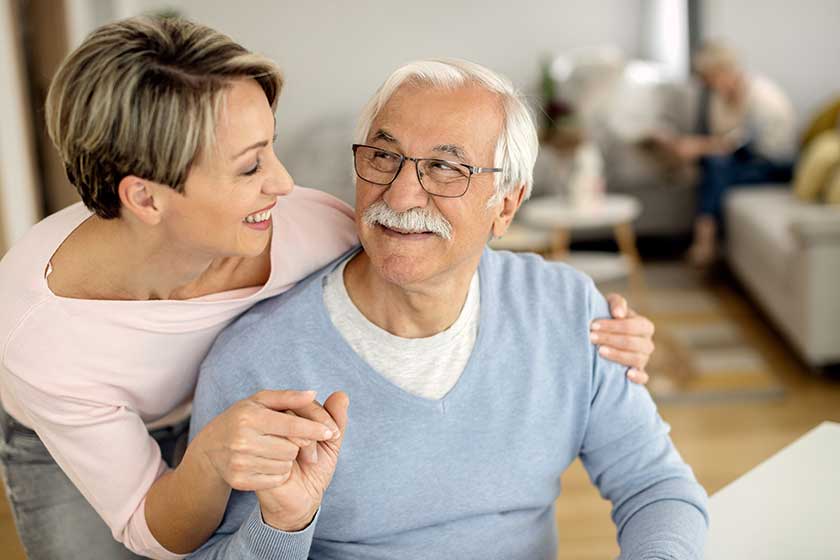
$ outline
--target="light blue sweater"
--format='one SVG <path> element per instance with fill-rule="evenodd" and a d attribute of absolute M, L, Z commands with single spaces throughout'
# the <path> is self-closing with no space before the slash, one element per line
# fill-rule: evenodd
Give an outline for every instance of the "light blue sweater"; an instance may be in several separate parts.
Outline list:
<path fill-rule="evenodd" d="M 479 266 L 481 293 L 479 333 L 471 358 L 454 388 L 441 400 L 429 400 L 407 393 L 375 372 L 353 352 L 331 323 L 323 302 L 323 279 L 336 263 L 311 276 L 288 293 L 257 305 L 221 335 L 202 367 L 194 405 L 192 435 L 232 403 L 265 388 L 315 389 L 322 397 L 343 389 L 350 397 L 349 422 L 335 475 L 313 524 L 299 533 L 284 533 L 263 524 L 255 494 L 233 492 L 222 524 L 209 542 L 192 556 L 204 559 L 454 559 L 555 560 L 558 551 L 553 501 L 560 495 L 560 476 L 578 456 L 604 498 L 611 500 L 623 559 L 701 559 L 707 524 L 706 494 L 677 453 L 646 389 L 627 381 L 623 367 L 601 359 L 588 337 L 591 319 L 608 317 L 608 306 L 589 278 L 562 264 L 548 263 L 537 257 L 486 250 Z"/>

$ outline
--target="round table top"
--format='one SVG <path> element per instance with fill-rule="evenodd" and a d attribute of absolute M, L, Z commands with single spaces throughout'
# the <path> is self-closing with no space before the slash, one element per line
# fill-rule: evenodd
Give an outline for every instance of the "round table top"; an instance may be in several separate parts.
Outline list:
<path fill-rule="evenodd" d="M 494 239 L 490 242 L 490 247 L 496 250 L 521 251 L 530 251 L 537 252 L 547 250 L 550 246 L 551 241 L 550 237 L 550 233 L 543 229 L 537 229 L 529 227 L 516 223 L 512 223 L 509 227 L 505 235 L 500 238 Z"/>
<path fill-rule="evenodd" d="M 527 201 L 522 205 L 521 214 L 524 222 L 533 226 L 552 229 L 556 228 L 579 229 L 596 228 L 633 222 L 642 211 L 641 203 L 634 197 L 629 195 L 612 194 L 607 196 L 597 205 L 582 207 L 575 207 L 569 204 L 565 197 L 555 196 L 538 197 Z"/>

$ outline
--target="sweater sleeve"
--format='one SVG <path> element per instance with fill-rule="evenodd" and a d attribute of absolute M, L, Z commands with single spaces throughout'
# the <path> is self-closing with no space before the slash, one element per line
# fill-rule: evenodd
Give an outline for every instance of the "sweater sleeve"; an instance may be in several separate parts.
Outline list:
<path fill-rule="evenodd" d="M 706 493 L 676 450 L 669 437 L 670 428 L 660 417 L 646 389 L 626 380 L 623 367 L 600 358 L 594 346 L 591 350 L 593 368 L 589 416 L 580 453 L 582 461 L 591 479 L 603 497 L 612 503 L 612 517 L 617 527 L 621 558 L 646 559 L 702 559 L 708 521 Z M 590 291 L 590 319 L 609 317 L 608 305 L 592 285 Z"/>

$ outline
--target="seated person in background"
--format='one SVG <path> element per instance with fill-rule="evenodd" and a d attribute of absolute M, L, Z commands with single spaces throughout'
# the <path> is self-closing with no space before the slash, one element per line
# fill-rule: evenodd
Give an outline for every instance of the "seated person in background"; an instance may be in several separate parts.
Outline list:
<path fill-rule="evenodd" d="M 223 522 L 209 543 L 194 553 L 194 558 L 389 559 L 450 558 L 555 559 L 557 552 L 554 506 L 563 472 L 579 456 L 603 496 L 611 501 L 623 558 L 701 558 L 707 525 L 706 494 L 675 449 L 646 389 L 627 380 L 621 366 L 604 360 L 590 340 L 589 323 L 608 314 L 607 304 L 588 277 L 561 263 L 486 248 L 489 237 L 502 235 L 530 190 L 538 143 L 533 120 L 521 97 L 507 80 L 480 66 L 462 61 L 433 60 L 411 63 L 392 73 L 363 110 L 353 152 L 355 157 L 357 228 L 362 245 L 282 295 L 252 309 L 219 337 L 201 369 L 194 406 L 192 434 L 243 396 L 275 386 L 314 390 L 329 397 L 324 405 L 340 429 L 302 462 L 284 440 L 277 453 L 290 461 L 287 471 L 266 470 L 266 488 L 253 493 L 233 492 Z"/>
<path fill-rule="evenodd" d="M 689 252 L 689 260 L 700 267 L 710 265 L 717 256 L 717 239 L 721 222 L 722 201 L 726 192 L 731 186 L 790 181 L 796 150 L 796 124 L 793 106 L 781 89 L 765 77 L 747 73 L 740 65 L 734 52 L 722 43 L 709 42 L 700 49 L 694 59 L 694 68 L 706 88 L 701 99 L 700 121 L 697 135 L 675 136 L 663 132 L 654 136 L 655 140 L 681 160 L 700 162 L 701 176 L 698 191 L 698 212 L 694 225 L 694 240 Z"/>

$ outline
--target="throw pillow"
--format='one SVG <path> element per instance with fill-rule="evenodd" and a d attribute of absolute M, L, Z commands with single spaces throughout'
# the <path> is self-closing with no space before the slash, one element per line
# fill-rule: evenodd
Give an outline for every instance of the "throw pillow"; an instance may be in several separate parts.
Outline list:
<path fill-rule="evenodd" d="M 827 204 L 840 205 L 840 168 L 838 168 L 829 180 L 823 192 L 825 201 Z"/>
<path fill-rule="evenodd" d="M 835 170 L 840 167 L 840 132 L 830 130 L 819 134 L 806 148 L 795 169 L 793 189 L 795 196 L 804 201 L 813 202 L 817 201 L 823 189 Z"/>

